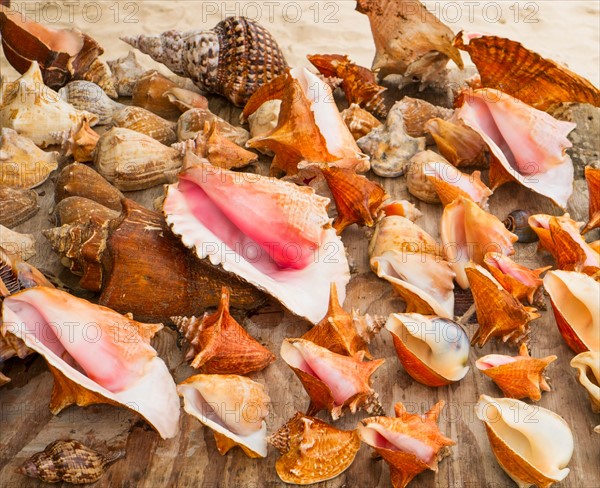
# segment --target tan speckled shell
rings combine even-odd
[[[126,106],[112,100],[100,86],[90,81],[77,80],[69,83],[58,91],[59,96],[65,101],[69,103],[79,110],[83,110],[95,114],[98,118],[98,124],[103,125],[109,123],[114,113]]]
[[[149,136],[165,145],[173,144],[177,139],[175,130],[176,124],[166,120],[159,116],[141,107],[130,106],[122,109],[115,113],[111,120],[113,126],[133,130],[142,134]]]
[[[38,200],[38,196],[35,191],[26,189],[16,189],[9,187],[0,185],[0,224],[5,226],[11,228],[31,218],[39,209]]]

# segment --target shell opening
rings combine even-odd
[[[412,454],[421,461],[431,466],[436,457],[434,449],[430,446],[419,440],[402,433],[394,432],[375,422],[360,426],[362,440],[371,446],[377,449],[385,449],[397,452],[402,452]]]
[[[519,358],[505,355],[493,354],[484,356],[476,361],[476,367],[480,370],[485,370],[493,368],[499,366],[512,363],[518,361]]]

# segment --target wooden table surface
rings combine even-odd
[[[261,488],[285,486],[279,479],[274,467],[280,453],[270,446],[267,459],[249,459],[237,447],[223,457],[217,452],[212,432],[182,410],[179,433],[174,439],[163,440],[138,416],[124,409],[106,405],[68,408],[54,417],[48,408],[53,379],[42,358],[34,355],[24,360],[10,359],[3,371],[13,380],[0,390],[0,487],[48,486],[14,472],[25,459],[56,439],[73,438],[99,450],[126,449],[126,457],[111,466],[96,487],[134,487]],[[392,416],[394,403],[402,401],[410,412],[424,412],[441,398],[447,403],[440,420],[440,430],[456,442],[449,456],[440,463],[438,473],[424,472],[412,480],[411,487],[492,488],[516,486],[502,470],[492,454],[482,422],[475,417],[474,406],[481,394],[502,397],[501,392],[489,378],[474,368],[475,359],[489,353],[516,354],[517,350],[494,342],[481,349],[472,348],[470,355],[471,370],[459,383],[439,388],[430,388],[413,381],[403,369],[396,355],[390,335],[385,329],[372,343],[370,349],[374,357],[387,360],[374,374],[374,389],[379,393],[386,412]],[[574,354],[563,342],[548,304],[541,317],[533,323],[530,345],[532,355],[539,357],[555,354],[559,357],[548,369],[552,391],[544,394],[537,404],[561,415],[573,430],[576,449],[569,465],[571,473],[559,486],[566,488],[600,488],[600,435],[591,432],[600,417],[592,412],[586,391],[579,384],[569,363]],[[276,304],[270,304],[242,322],[250,334],[276,354],[278,360],[261,372],[250,374],[251,378],[265,385],[272,400],[267,425],[272,433],[297,411],[308,407],[308,397],[299,380],[279,356],[280,344],[285,337],[298,337],[310,328],[310,323],[289,314]],[[395,296],[389,284],[377,278],[369,269],[367,249],[369,230],[352,226],[342,236],[353,267],[353,277],[347,289],[346,309],[358,308],[364,313],[385,315],[403,310],[404,303]],[[53,226],[50,213],[53,206],[53,180],[38,188],[42,209],[32,219],[16,228],[19,232],[33,232],[37,239],[37,254],[30,262],[71,285],[78,283],[52,251],[40,230]],[[369,488],[390,486],[389,467],[380,459],[372,459],[372,449],[363,444],[352,466],[337,478],[314,486],[323,487]],[[512,210],[522,208],[537,213],[562,214],[549,200],[511,183],[499,189],[490,199],[490,211],[502,219]],[[182,347],[176,332],[165,327],[152,342],[178,382],[196,373],[183,359]],[[408,194],[404,178],[384,179],[368,175],[381,183],[393,198],[409,198],[424,214],[417,224],[438,239],[442,206],[419,202]],[[580,170],[568,211],[577,220],[587,220],[587,189]],[[517,245],[515,260],[532,268],[554,263],[549,255],[536,253],[537,244]],[[155,197],[162,193],[162,187],[127,195],[150,208]],[[215,98],[210,109],[236,122],[238,110]],[[579,133],[574,136],[597,160],[599,140],[591,136]],[[341,428],[352,429],[365,414],[361,411],[355,415],[348,413],[335,424]],[[598,110],[591,111],[592,126],[598,127]],[[255,170],[265,172],[269,163],[263,160]],[[476,323],[468,323],[467,328],[470,337],[476,329]],[[588,237],[599,238],[596,230]],[[329,420],[324,411],[319,418]]]

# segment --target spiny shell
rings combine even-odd
[[[382,124],[378,119],[356,104],[351,104],[350,107],[341,112],[342,119],[352,134],[355,140],[358,140],[365,136],[374,129],[381,126]]]
[[[106,61],[114,77],[116,90],[119,96],[124,97],[131,97],[135,85],[145,72],[145,70],[137,60],[134,51],[129,51],[128,55],[114,60]]]
[[[288,66],[277,43],[268,31],[254,21],[241,17],[229,17],[215,25],[213,29],[206,31],[197,30],[183,33],[172,30],[157,36],[142,35],[121,38],[126,42],[166,66],[178,75],[191,78],[203,91],[222,95],[238,106],[244,105],[256,89],[283,73]]]
[[[58,93],[62,100],[73,105],[76,109],[89,112],[98,116],[98,125],[105,125],[109,123],[114,113],[119,110],[125,107],[124,105],[116,102],[109,97],[100,86],[92,82],[80,80],[76,80],[69,83],[58,91]]]
[[[207,109],[190,109],[180,116],[177,122],[177,136],[179,141],[183,141],[189,139],[195,139],[198,135],[198,133],[204,130],[205,124],[207,122],[215,123],[219,125],[220,132],[228,139],[240,146],[244,146],[250,137],[249,132],[241,127],[233,126],[228,122],[214,114]]]
[[[111,118],[111,122],[114,127],[129,129],[146,135],[168,146],[174,143],[177,139],[175,130],[176,124],[168,121],[153,113],[143,108],[134,106],[129,106],[115,112]]]
[[[108,465],[125,456],[125,451],[118,451],[106,456],[74,440],[57,440],[48,445],[42,452],[38,452],[30,458],[18,469],[19,473],[30,477],[37,478],[46,483],[54,483],[63,481],[67,483],[79,484],[96,482],[102,477]]]
[[[38,196],[35,191],[26,189],[17,189],[6,186],[0,185],[0,224],[9,228],[11,228],[27,220],[37,213],[39,209]]]

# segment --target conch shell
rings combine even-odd
[[[600,107],[600,90],[587,80],[553,61],[542,57],[526,48],[518,42],[505,38],[477,33],[458,32],[453,44],[460,49],[468,52],[480,75],[482,86],[501,90],[540,110],[546,110],[555,105],[567,102],[587,103]]]
[[[382,124],[379,120],[367,111],[361,108],[356,104],[351,104],[350,107],[341,112],[341,116],[344,122],[350,131],[356,141],[365,136],[375,128],[381,126]]]
[[[466,125],[459,119],[453,116],[450,120],[444,120],[440,118],[433,118],[426,122],[425,127],[435,142],[440,153],[453,165],[458,168],[475,166],[480,167],[487,167],[489,164],[486,156],[487,152],[487,147],[485,142],[479,134],[479,133]]]
[[[148,136],[167,146],[171,145],[177,141],[176,128],[176,124],[168,121],[157,115],[143,108],[134,106],[129,106],[115,112],[110,121],[113,127],[123,128],[135,131]]]
[[[268,443],[276,447],[282,453],[275,466],[279,478],[286,483],[304,485],[326,481],[335,478],[349,468],[360,448],[360,440],[356,430],[344,431],[336,428],[319,419],[298,413],[290,419],[279,429],[267,439]]]
[[[476,362],[476,367],[492,379],[501,390],[505,397],[520,399],[527,397],[534,401],[540,401],[543,391],[551,391],[544,375],[545,369],[558,357],[554,355],[543,358],[531,358],[526,344],[521,344],[519,351],[519,355],[515,357],[496,354],[490,354],[480,358]]]
[[[91,128],[88,120],[84,118],[79,126],[71,128],[69,131],[64,131],[59,133],[55,133],[57,140],[61,143],[61,148],[65,156],[72,156],[75,162],[89,162],[93,161],[94,151],[101,136]]]
[[[38,196],[35,191],[26,189],[17,189],[0,185],[0,224],[6,227],[11,228],[29,219],[39,211]]]
[[[377,394],[371,387],[371,377],[375,370],[385,362],[384,358],[366,362],[362,360],[365,354],[361,351],[351,357],[334,353],[305,339],[285,339],[281,347],[281,357],[292,369],[301,381],[311,400],[310,405],[307,410],[307,415],[313,415],[322,410],[327,409],[334,421],[343,415],[343,411],[347,406],[353,414],[361,407],[370,413],[381,410]]]
[[[44,183],[49,176],[58,166],[58,152],[47,152],[40,149],[28,138],[20,135],[13,129],[5,127],[0,130],[0,184],[19,189],[25,189],[34,188]]]
[[[176,436],[179,424],[179,403],[174,383],[167,367],[150,345],[150,338],[161,328],[163,324],[144,324],[134,321],[107,308],[95,305],[56,289],[41,286],[22,291],[4,299],[2,311],[3,320],[2,334],[11,333],[23,340],[26,345],[43,356],[55,378],[50,407],[52,413],[57,414],[69,405],[76,404],[80,406],[102,403],[131,408],[147,420],[164,439]],[[97,337],[97,341],[91,341],[89,337]],[[82,325],[73,328],[73,323]]]
[[[540,292],[543,282],[539,275],[552,268],[550,266],[544,267],[533,270],[519,264],[508,257],[496,252],[488,252],[484,258],[484,263],[487,269],[498,282],[518,300],[522,302],[526,301],[531,305],[540,299]]]
[[[377,175],[385,177],[394,177],[403,175],[408,169],[410,159],[418,152],[425,150],[426,138],[414,138],[407,134],[402,112],[402,106],[397,102],[390,110],[384,125],[373,129],[370,133],[357,141],[358,146],[371,157],[371,168]]]
[[[588,351],[600,351],[600,283],[592,278],[582,273],[555,270],[548,272],[544,278],[544,287],[550,297],[556,321],[560,332],[568,346],[577,353]]]
[[[442,217],[440,231],[446,257],[455,273],[457,283],[465,290],[469,285],[465,272],[465,266],[471,260],[478,264],[483,264],[485,254],[489,252],[497,252],[509,256],[515,253],[513,245],[517,240],[517,236],[508,231],[504,225],[498,218],[482,209],[470,199],[460,197],[445,207]]]
[[[343,244],[330,224],[326,209],[329,200],[315,194],[312,188],[298,186],[292,183],[253,174],[237,173],[217,168],[198,159],[196,163],[180,174],[178,183],[168,187],[163,209],[167,222],[185,245],[193,249],[199,259],[208,258],[213,265],[220,265],[225,272],[234,274],[244,281],[271,295],[282,303],[289,311],[316,323],[326,314],[330,283],[335,281],[343,301],[345,287],[349,279],[349,270]]]
[[[463,105],[456,111],[456,116],[480,135],[487,145],[492,155],[489,175],[492,191],[509,181],[515,181],[539,194],[549,198],[564,209],[573,190],[574,169],[570,158],[566,153],[566,149],[573,146],[566,136],[575,128],[576,124],[557,120],[548,114],[527,105],[498,90],[487,88],[477,90],[463,95]]]
[[[530,330],[529,322],[540,317],[535,308],[523,306],[516,298],[503,288],[499,282],[486,270],[481,266],[471,263],[464,268],[473,295],[479,327],[471,340],[472,344],[482,347],[493,337],[499,338],[504,342],[509,341],[514,344],[519,344],[526,341]]]
[[[184,400],[184,410],[212,430],[214,435],[217,448],[221,455],[225,455],[231,448],[238,446],[251,458],[267,457],[266,424],[264,420],[268,415],[268,407],[271,401],[265,390],[264,386],[243,376],[233,375],[210,375],[200,374],[188,378],[177,386],[177,391]]]
[[[417,152],[410,160],[406,178],[407,189],[410,194],[422,201],[433,204],[440,203],[440,199],[432,182],[427,177],[425,170],[427,163],[440,163],[449,164],[444,157],[431,150]]]
[[[501,467],[520,488],[526,488],[533,485],[546,488],[565,479],[569,473],[568,464],[574,451],[574,441],[572,432],[563,418],[551,411],[538,406],[529,405],[519,400],[506,398],[493,398],[482,394],[476,407],[476,416],[485,423],[488,438],[494,454]]]
[[[453,116],[454,110],[434,105],[424,100],[406,96],[396,103],[398,109],[401,113],[406,127],[407,134],[414,138],[422,137],[426,137],[428,145],[434,143],[427,128],[427,122],[432,119],[437,118],[441,120],[445,120]]]
[[[595,413],[600,413],[600,351],[588,351],[580,353],[571,360],[570,366],[578,370],[578,378],[580,383],[587,391],[590,398],[592,409]]]
[[[378,117],[386,117],[388,112],[381,94],[387,89],[380,86],[376,83],[374,74],[368,69],[351,62],[347,55],[343,55],[331,54],[329,55],[308,55],[307,58],[319,71],[324,76],[330,78],[332,77],[341,79],[341,87],[349,104],[356,104]]]
[[[406,311],[439,316],[452,319],[454,312],[454,283],[455,274],[451,268],[451,264],[444,260],[440,253],[439,247],[433,238],[411,221],[401,216],[389,216],[382,219],[377,225],[369,246],[369,252],[371,269],[380,277],[386,279],[406,303]]]
[[[275,129],[278,123],[281,105],[281,100],[275,99],[273,100],[269,100],[264,103],[254,112],[248,116],[248,124],[250,128],[250,134],[252,138],[258,138],[267,135]],[[260,152],[269,156],[274,156],[273,151],[265,147],[258,149]]]
[[[229,17],[218,23],[212,30],[196,30],[182,33],[175,30],[170,30],[159,35],[150,36],[146,35],[123,37],[121,39],[166,66],[177,75],[190,78],[202,91],[222,95],[229,99],[234,105],[243,106],[257,89],[283,73],[287,67],[284,56],[276,41],[266,29],[257,23],[244,17]]]
[[[177,136],[179,141],[184,141],[190,139],[196,139],[199,133],[204,130],[206,122],[218,125],[220,133],[230,141],[240,146],[244,146],[250,137],[249,132],[241,127],[233,126],[228,122],[212,113],[207,109],[196,109],[188,110],[178,118],[177,125]]]
[[[373,448],[386,462],[390,466],[391,481],[394,488],[405,488],[415,476],[428,469],[437,472],[439,461],[450,454],[450,447],[456,443],[443,435],[437,426],[437,422],[445,403],[442,399],[423,415],[409,413],[402,403],[396,403],[394,408],[396,417],[371,417],[361,420],[358,426],[358,431],[360,439]]]
[[[129,129],[119,128],[112,128],[111,130],[103,134],[98,141],[93,164],[100,174],[121,191],[132,191],[150,188],[154,186],[174,181],[183,163],[183,159],[178,150],[166,146],[151,137]]]
[[[74,107],[79,110],[89,112],[97,116],[98,120],[98,125],[105,125],[109,123],[114,113],[124,108],[123,104],[116,102],[109,97],[99,85],[89,81],[78,80],[70,82],[58,91],[60,98]]]
[[[30,139],[38,146],[42,148],[60,142],[50,133],[55,132],[67,131],[80,125],[85,117],[92,126],[99,120],[97,116],[88,112],[77,110],[73,106],[62,100],[58,94],[43,84],[41,71],[38,64],[34,61],[26,72],[12,84],[3,84],[0,88],[0,127],[12,129],[21,135]]]
[[[129,51],[127,56],[113,60],[106,61],[114,78],[114,85],[119,97],[132,97],[134,87],[138,80],[141,79],[145,72],[144,69],[137,59],[134,51]]]
[[[52,483],[63,482],[75,484],[94,483],[101,478],[110,464],[125,456],[125,451],[117,451],[106,456],[74,440],[58,440],[48,444],[44,450],[35,454],[24,462],[17,472],[33,478],[37,478],[46,483]]]
[[[186,359],[192,359],[191,366],[200,370],[204,373],[219,374],[238,374],[242,375],[255,371],[261,370],[276,360],[275,356],[267,349],[250,336],[229,313],[229,303],[230,293],[227,288],[223,287],[219,307],[214,314],[205,314],[201,320],[195,317],[173,317],[172,320],[190,343],[190,347],[186,355]]]
[[[179,87],[174,87],[164,92],[163,97],[167,98],[169,102],[176,106],[182,113],[190,109],[195,108],[208,109],[208,100],[203,96],[196,92]]]
[[[179,86],[175,82],[155,71],[149,71],[144,74],[135,84],[132,91],[132,103],[136,106],[147,110],[161,117],[169,119],[175,118],[181,113],[179,108],[172,104],[170,100],[165,95],[168,91]]]
[[[600,226],[600,169],[594,168],[590,166],[585,166],[585,178],[588,186],[589,204],[589,217],[588,222],[582,233],[585,233]]]
[[[392,200],[384,205],[382,211],[385,216],[400,216],[404,217],[413,222],[419,219],[423,215],[416,206],[410,202],[406,200]]]
[[[0,246],[10,254],[18,256],[24,261],[29,259],[36,254],[36,242],[33,234],[26,234],[17,232],[0,225]]]
[[[426,316],[414,313],[398,314],[394,313],[389,316],[385,326],[392,335],[397,354],[406,372],[415,380],[425,385],[435,387],[447,385],[461,380],[469,370],[468,361],[470,346],[468,337],[461,325],[445,318],[430,316]]]
[[[426,177],[432,184],[443,206],[445,206],[453,202],[456,198],[461,197],[470,199],[483,208],[487,208],[487,201],[493,192],[482,182],[480,177],[481,173],[476,171],[469,175],[462,172],[450,164],[440,161],[426,163],[423,169]]]
[[[57,224],[61,226],[69,224],[87,224],[92,219],[98,219],[102,221],[110,220],[119,217],[120,212],[110,209],[95,201],[79,196],[73,196],[61,200],[55,207],[54,212]]]

